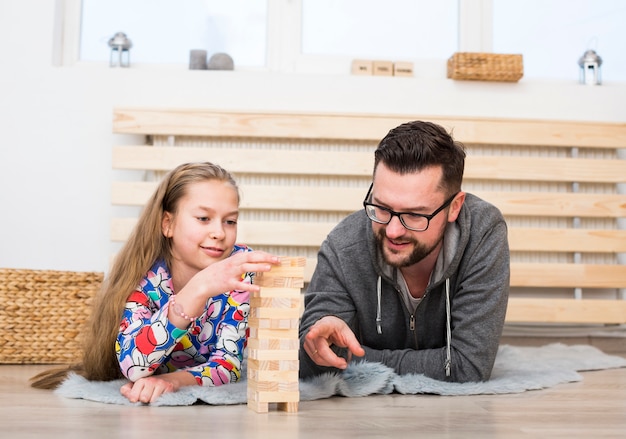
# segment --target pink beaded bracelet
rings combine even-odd
[[[192,323],[199,317],[192,317],[186,314],[183,309],[182,306],[178,305],[175,300],[175,295],[171,295],[170,298],[170,305],[175,313],[179,315],[182,318],[187,320]]]

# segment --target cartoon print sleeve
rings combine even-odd
[[[202,330],[197,337],[202,349],[207,350],[208,362],[183,369],[195,376],[197,384],[205,386],[217,386],[238,381],[242,374],[243,353],[246,346],[248,335],[248,317],[250,308],[249,301],[249,292],[237,291],[232,291],[221,296],[216,297],[209,306],[206,313],[202,318]],[[244,278],[247,283],[252,283],[252,273],[247,273]]]
[[[180,340],[187,335],[187,331],[179,329],[169,321],[167,317],[169,307],[168,303],[159,310],[153,300],[143,291],[136,290],[129,297],[124,310],[115,348],[120,368],[124,376],[133,381],[151,375],[164,363],[169,360],[169,356]]]

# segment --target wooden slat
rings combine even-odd
[[[511,251],[524,252],[575,252],[598,253],[613,253],[626,252],[626,230],[604,229],[576,229],[554,228],[541,228],[509,227],[508,232],[509,244]]]
[[[318,212],[351,212],[362,208],[362,201],[367,191],[367,187],[360,188],[344,187],[332,187],[332,197],[328,187],[300,186],[279,186],[243,184],[240,186],[241,198],[241,210],[313,211]],[[156,186],[155,182],[112,182],[112,205],[130,205],[143,206]]]
[[[324,222],[258,221],[251,221],[247,222],[240,222],[238,226],[238,241],[254,247],[259,246],[309,247],[319,247],[328,234],[336,224]],[[128,238],[138,218],[112,218],[110,232],[111,241],[122,242]]]
[[[267,150],[251,148],[221,148],[146,146],[115,146],[113,150],[112,167],[116,169],[167,171],[182,163],[200,161],[211,161],[219,164],[233,173],[258,174],[314,175],[371,176],[373,167],[373,152],[363,152],[294,150]],[[464,179],[512,181],[588,182],[617,183],[626,182],[626,160],[496,156],[467,156]]]
[[[624,266],[612,265],[536,263],[522,263],[512,262],[510,287],[517,287],[540,288],[545,294],[549,288],[626,288],[626,270]],[[304,282],[309,282],[316,265],[316,259],[308,259]]]
[[[455,139],[467,143],[490,144],[545,145],[572,147],[623,148],[626,144],[626,124],[570,121],[506,120],[502,119],[447,118],[420,115],[396,115],[392,116],[353,114],[338,114],[243,112],[189,109],[116,108],[113,117],[113,132],[154,135],[173,135],[274,138],[313,139],[341,139],[378,141],[391,129],[405,122],[419,119],[435,122],[454,132]]]
[[[624,266],[612,265],[537,263],[524,263],[512,262],[510,287],[517,287],[540,288],[545,294],[549,288],[626,288],[626,270]],[[307,259],[304,282],[309,282],[316,265],[316,258]]]
[[[567,193],[547,192],[508,192],[474,191],[473,193],[497,206],[505,216],[546,217],[618,218],[626,216],[626,194]]]
[[[506,316],[506,321],[510,323],[535,323],[539,322],[552,323],[576,323],[599,324],[626,324],[626,301],[614,300],[587,299],[579,300],[574,299],[524,298],[510,298]]]
[[[496,192],[478,191],[474,193],[497,206],[505,216],[568,217],[620,218],[626,216],[626,194],[604,194],[521,192]],[[349,212],[361,209],[367,188],[343,187],[333,187],[331,192],[326,186],[278,186],[241,184],[240,188],[242,194],[241,209],[249,209],[336,212]],[[122,182],[114,182],[112,186],[112,203],[116,205],[144,205],[156,183]]]
[[[274,150],[230,148],[174,147],[152,146],[115,146],[113,150],[112,168],[117,169],[167,171],[182,163],[208,161],[218,164],[233,173],[285,175],[371,176],[373,167],[373,153],[336,151],[294,150]]]
[[[626,252],[626,230],[568,229],[544,229],[515,227],[508,230],[510,248],[512,252],[550,252],[613,253]],[[291,247],[319,247],[328,234],[336,224],[329,222],[256,221],[255,221],[241,221],[238,227],[238,236],[240,241],[252,246],[257,245],[269,246],[273,245]],[[127,239],[136,222],[135,218],[113,218],[112,222],[111,237],[113,241],[123,241]]]
[[[321,222],[262,221],[239,222],[237,236],[239,241],[252,247],[259,246],[309,247],[319,248],[322,242],[335,225],[335,223]]]
[[[547,263],[539,262],[528,263],[524,262],[511,262],[511,276],[510,285],[514,287],[570,288],[626,288],[626,267],[622,265],[602,264]]]
[[[586,253],[615,253],[626,252],[626,230],[584,229],[568,229],[532,228],[516,227],[508,229],[509,245],[512,252],[554,252],[571,253],[575,252]],[[238,236],[240,241],[251,245],[302,247],[319,247],[336,223],[323,222],[261,221],[241,221],[238,228]]]
[[[626,182],[626,160],[604,159],[560,158],[542,157],[490,156],[468,156],[466,160],[464,179],[511,181],[543,182],[616,183]]]

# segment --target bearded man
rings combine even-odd
[[[349,215],[333,229],[322,244],[318,256],[318,262],[305,296],[305,307],[300,326],[300,376],[304,378],[346,368],[352,359],[383,363],[399,374],[421,374],[441,381],[472,382],[489,380],[504,324],[509,292],[510,260],[506,222],[495,206],[461,189],[466,154],[464,146],[437,124],[416,120],[393,128],[379,143],[374,156],[373,181],[363,201],[364,209]]]

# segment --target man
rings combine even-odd
[[[345,368],[354,356],[366,361],[383,363],[399,374],[423,374],[434,379],[459,382],[483,381],[489,379],[499,344],[508,300],[510,270],[506,223],[498,208],[461,189],[465,157],[464,147],[439,126],[428,122],[416,121],[397,126],[383,138],[375,152],[373,182],[364,200],[364,209],[348,216],[330,233],[320,248],[316,270],[308,287],[300,329],[300,374],[303,378]]]

